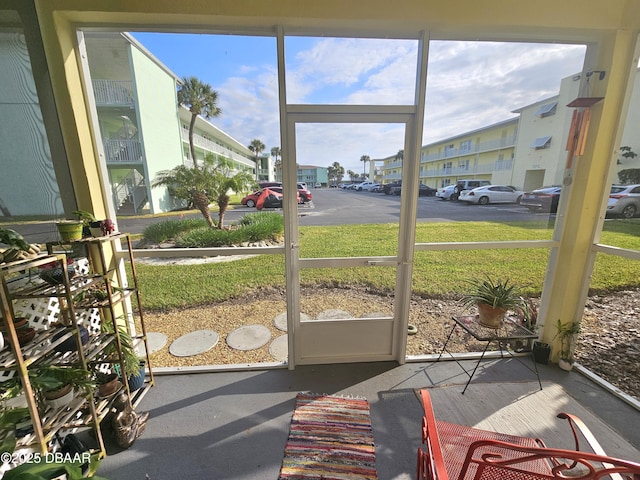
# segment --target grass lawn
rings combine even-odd
[[[284,258],[279,255],[263,255],[238,261],[206,264],[156,266],[136,264],[144,305],[150,310],[181,308],[218,302],[266,287],[284,287]],[[444,297],[458,296],[466,290],[466,279],[486,274],[496,278],[507,278],[520,287],[524,295],[539,296],[547,266],[549,250],[532,248],[507,250],[476,250],[421,251],[415,253],[412,287],[413,293],[421,296]],[[360,225],[317,227],[300,227],[300,256],[306,258],[395,255],[398,226],[394,225]],[[391,267],[360,267],[352,268],[308,269],[301,272],[302,285],[322,285],[337,286],[359,284],[377,291],[390,291],[394,289],[396,269]],[[597,292],[613,291],[627,287],[640,285],[640,263],[623,258],[598,253],[590,288]],[[421,223],[417,225],[416,242],[454,242],[464,238],[472,238],[476,241],[495,240],[496,224],[488,222]],[[640,250],[640,219],[607,221],[600,243],[635,250]],[[550,239],[552,232],[546,223],[528,224],[499,224],[503,238],[514,240],[531,240]]]

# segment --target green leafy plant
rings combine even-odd
[[[19,233],[12,229],[8,228],[0,228],[0,243],[7,245],[10,247],[15,247],[21,250],[25,251],[29,251],[30,246]]]
[[[64,367],[53,365],[47,365],[29,369],[28,373],[30,385],[37,391],[42,392],[55,390],[67,385],[71,385],[76,389],[87,393],[92,392],[95,388],[95,383],[92,379],[90,373],[86,370],[80,368],[68,367]],[[15,397],[22,392],[23,387],[20,377],[16,375],[1,384],[0,399],[5,400]]]
[[[77,210],[72,213],[75,215],[82,221],[85,226],[89,226],[89,224],[93,222],[97,222],[97,218],[95,217],[93,213],[87,211],[81,210]]]
[[[577,322],[573,323],[564,323],[558,318],[556,325],[557,332],[554,338],[560,339],[560,347],[559,358],[571,363],[575,362],[573,355],[576,337],[580,330],[580,323]]]
[[[494,280],[487,276],[483,279],[473,279],[466,282],[470,287],[470,291],[462,296],[460,303],[467,308],[479,304],[484,304],[489,305],[495,308],[508,309],[522,308],[522,299],[517,290],[515,285],[509,283],[510,279],[500,280]]]
[[[128,378],[139,373],[141,368],[139,355],[136,353],[133,340],[126,327],[122,324],[118,324],[118,330],[122,354],[123,366]],[[115,358],[117,355],[116,343],[112,341],[109,347],[104,351]],[[107,333],[114,333],[114,328],[112,322],[103,322],[102,329]]]

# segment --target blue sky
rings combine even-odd
[[[585,52],[584,46],[449,41],[431,42],[423,145],[511,118],[513,110],[559,93],[560,79],[581,71]],[[256,137],[265,144],[267,153],[273,146],[280,146],[275,38],[220,35],[133,33],[134,37],[179,77],[195,76],[211,85],[219,94],[219,104],[224,114],[210,121],[246,146]],[[409,104],[413,102],[417,52],[417,41],[335,38],[313,38],[287,37],[284,44],[288,103]],[[362,155],[381,158],[394,154],[403,147],[404,129],[398,125],[331,125],[301,125],[297,130],[297,164],[327,166],[337,161],[347,169],[363,173]]]

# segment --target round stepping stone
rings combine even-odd
[[[353,318],[353,315],[346,311],[338,309],[329,309],[320,313],[317,318],[318,320],[337,319],[348,319]]]
[[[268,328],[262,325],[250,325],[248,326],[241,327],[231,332],[227,337],[226,341],[230,348],[244,351],[257,349],[266,344],[271,339],[271,334]]]
[[[147,335],[147,342],[149,349],[149,353],[150,355],[158,351],[163,348],[166,344],[168,340],[167,336],[165,334],[157,332],[148,332]],[[142,357],[146,356],[145,345],[144,343],[140,343],[136,348],[136,353]]]
[[[206,352],[212,348],[218,343],[219,335],[215,332],[211,330],[198,330],[184,335],[175,340],[169,347],[169,351],[172,355],[182,357],[195,355]]]
[[[279,336],[271,342],[269,349],[270,354],[277,360],[284,362],[288,360],[288,335],[284,334]]]
[[[286,311],[277,315],[274,320],[274,326],[278,329],[282,331],[287,331],[287,313]],[[307,321],[312,320],[310,316],[306,314],[301,312],[300,315],[300,321]]]

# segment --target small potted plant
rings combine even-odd
[[[86,370],[79,368],[52,366],[49,366],[38,369],[39,378],[38,382],[42,382],[42,379],[46,379],[47,383],[39,383],[39,387],[46,404],[53,408],[60,408],[66,406],[74,397],[76,393],[81,392],[85,394],[91,392],[95,389],[95,383],[92,379],[90,373]]]
[[[460,302],[465,308],[469,308],[473,306],[477,306],[479,317],[478,322],[485,327],[494,328],[500,327],[508,310],[514,310],[522,307],[522,300],[515,286],[509,283],[509,279],[503,280],[494,280],[487,276],[482,279],[474,279],[467,282],[470,286],[470,291],[461,298]]]
[[[129,386],[129,391],[134,391],[142,387],[144,383],[145,369],[146,364],[135,351],[134,343],[132,338],[124,325],[118,325],[118,331],[120,339],[121,350],[122,354],[123,366],[126,375],[122,375],[121,367],[116,363],[115,370],[121,375],[123,382],[125,376]],[[107,321],[102,324],[103,331],[109,333],[113,333],[113,325]],[[112,356],[117,358],[117,352],[113,341],[107,351]]]
[[[580,332],[580,325],[578,322],[572,323],[568,322],[563,324],[559,318],[556,325],[557,332],[555,338],[557,338],[560,342],[560,347],[558,364],[561,369],[569,371],[573,368],[574,360],[573,354],[578,333]]]

